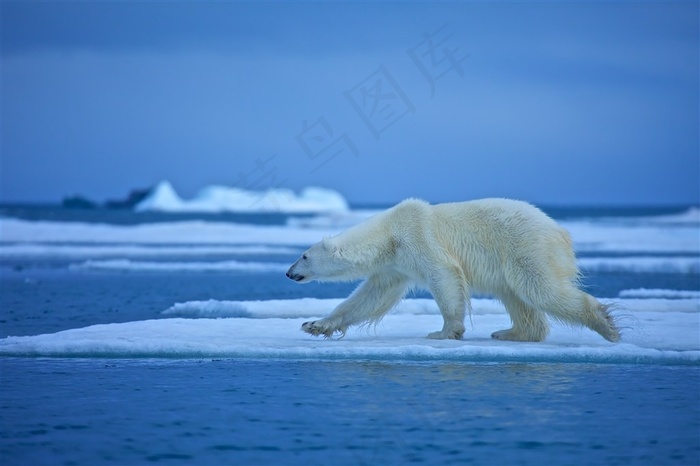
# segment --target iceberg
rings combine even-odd
[[[147,211],[179,212],[188,213],[212,213],[233,212],[242,213],[265,212],[298,213],[312,213],[345,212],[349,211],[348,203],[341,194],[333,190],[317,187],[306,187],[298,194],[288,189],[279,188],[262,191],[253,191],[223,186],[210,186],[203,189],[193,198],[188,200],[182,199],[168,181],[160,181],[146,198],[136,205],[135,210],[140,212]]]

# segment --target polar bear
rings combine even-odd
[[[419,199],[409,199],[335,236],[325,238],[308,249],[288,270],[286,276],[297,282],[366,280],[325,319],[303,323],[302,330],[312,335],[330,337],[336,332],[343,335],[350,326],[379,321],[404,295],[410,287],[418,286],[430,291],[438,305],[444,321],[443,328],[427,336],[433,339],[461,339],[465,331],[465,312],[470,310],[470,292],[476,291],[493,295],[503,302],[512,320],[512,328],[498,331],[490,335],[497,340],[542,342],[549,333],[548,315],[561,322],[589,327],[610,342],[619,341],[620,334],[606,306],[578,288],[578,272],[570,234],[536,207],[525,202],[506,199],[485,199],[465,202],[431,205]]]

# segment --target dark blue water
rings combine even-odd
[[[0,451],[3,465],[54,464],[301,464],[505,464],[696,465],[700,457],[700,367],[679,367],[531,364],[418,364],[369,362],[199,361],[24,360],[8,358],[0,360],[3,378],[0,414],[2,433]]]

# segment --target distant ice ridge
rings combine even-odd
[[[286,246],[309,245],[328,235],[335,234],[340,230],[305,230],[283,226],[263,226],[196,220],[151,223],[135,225],[115,225],[69,222],[37,221],[29,221],[10,218],[0,218],[0,240],[4,246],[8,243],[44,243],[125,244],[156,245],[161,246],[166,244],[191,245],[253,245]]]
[[[216,261],[208,262],[204,261],[188,262],[162,261],[136,261],[128,259],[114,259],[110,260],[89,260],[79,264],[72,264],[69,268],[76,269],[92,269],[134,271],[183,272],[241,271],[252,272],[274,272],[283,273],[289,268],[289,264],[266,262],[244,262],[232,260],[226,261]]]
[[[492,300],[475,300],[473,323],[462,341],[439,341],[426,339],[426,333],[442,327],[442,318],[431,300],[407,300],[375,327],[352,328],[343,339],[324,340],[306,335],[299,330],[305,319],[326,316],[338,300],[299,299],[293,300],[222,302],[209,301],[175,304],[164,315],[187,315],[201,318],[187,319],[178,317],[114,324],[98,325],[51,334],[0,339],[0,355],[21,356],[109,358],[198,358],[221,357],[255,359],[278,358],[297,360],[361,359],[414,361],[441,360],[488,362],[631,363],[670,365],[679,364],[700,365],[700,314],[698,300],[616,299],[626,314],[634,315],[618,344],[609,343],[590,330],[567,327],[554,323],[550,337],[543,343],[504,342],[491,339],[490,332],[510,326],[510,321],[501,304]],[[229,313],[233,318],[210,318]]]
[[[308,187],[302,190],[298,195],[288,189],[269,189],[265,191],[252,191],[236,188],[221,186],[210,186],[203,189],[192,199],[186,200],[181,198],[168,181],[161,181],[153,190],[151,194],[136,206],[135,211],[196,212],[214,213],[227,212],[273,212],[296,213],[343,212],[350,210],[348,204],[341,194],[333,190],[316,187]]]
[[[677,252],[696,253],[700,252],[700,225],[694,224],[679,224],[681,225],[649,222],[645,221],[638,224],[624,224],[597,222],[575,221],[563,221],[559,223],[569,231],[574,241],[575,249],[580,252],[592,252],[613,251],[623,253],[662,252]]]
[[[295,221],[286,226],[278,225],[246,225],[227,222],[194,220],[133,225],[115,225],[44,221],[29,221],[10,218],[0,218],[0,240],[4,245],[8,243],[67,243],[156,244],[239,245],[308,246],[327,236],[339,233],[347,227],[371,215],[372,211],[352,211],[346,214],[328,215],[317,218]],[[679,253],[697,255],[700,251],[700,227],[686,225],[626,226],[580,222],[562,223],[571,232],[577,252],[609,252],[633,254],[650,253]]]
[[[98,269],[171,272],[188,271],[194,272],[237,271],[264,272],[285,272],[291,263],[254,262],[230,260],[222,261],[142,261],[120,258],[122,259],[92,260],[70,265],[75,269]],[[641,257],[597,258],[582,258],[578,260],[578,264],[584,271],[609,272],[700,274],[700,258],[688,257]]]
[[[332,228],[336,229],[340,228],[345,229],[358,224],[383,211],[381,210],[360,209],[347,212],[337,212],[326,214],[316,215],[312,217],[299,218],[295,217],[289,218],[286,223],[289,227],[305,229],[327,229]]]
[[[658,289],[650,289],[640,288],[638,289],[623,290],[618,294],[622,298],[667,298],[690,299],[695,299],[700,301],[700,291],[692,290],[680,290]]]
[[[689,207],[686,211],[676,214],[664,215],[645,217],[639,217],[635,220],[639,220],[651,223],[685,225],[700,225],[700,207]]]
[[[655,257],[593,257],[579,258],[577,262],[580,268],[588,271],[607,272],[661,273],[700,274],[700,257]]]
[[[303,251],[297,248],[278,246],[252,245],[248,246],[199,246],[195,245],[171,246],[123,245],[75,245],[53,244],[3,244],[0,248],[0,257],[121,257],[160,257],[236,255],[292,255],[299,254]]]

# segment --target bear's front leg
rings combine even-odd
[[[314,336],[318,336],[322,335],[326,338],[331,338],[335,332],[341,332],[341,338],[345,336],[347,326],[342,326],[334,319],[325,318],[320,320],[302,323],[301,330]]]
[[[444,321],[443,330],[428,334],[428,338],[433,339],[453,339],[457,340],[461,339],[465,331],[464,321],[466,309],[470,306],[466,282],[463,280],[462,275],[457,268],[447,268],[436,273],[432,278],[430,285],[430,290],[441,312]]]
[[[328,339],[336,332],[340,332],[344,336],[347,330],[351,326],[373,321],[378,321],[384,315],[400,300],[404,293],[408,282],[406,276],[386,272],[385,273],[371,276],[347,299],[337,306],[328,317],[315,321],[307,322],[302,325],[303,331],[315,336],[323,335]]]

